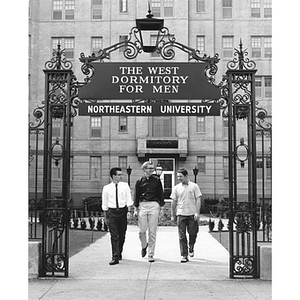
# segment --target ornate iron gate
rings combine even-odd
[[[72,71],[72,64],[65,59],[65,53],[59,47],[53,53],[53,59],[45,64],[45,99],[43,106],[33,111],[39,126],[44,125],[44,138],[43,187],[43,215],[42,258],[42,276],[55,276],[59,275],[68,276],[69,247],[68,241],[70,188],[70,160],[71,150],[70,139],[72,123],[71,119],[76,116],[79,103],[91,101],[78,98],[78,89],[82,86],[88,84],[93,76],[94,70],[92,63],[96,61],[102,62],[106,59],[110,59],[110,53],[121,48],[126,59],[133,59],[144,50],[141,39],[139,40],[137,27],[133,27],[130,32],[128,38],[118,43],[89,56],[80,55],[80,60],[83,64],[81,69],[85,77],[84,82],[78,82]],[[265,115],[263,110],[256,107],[254,88],[255,76],[255,64],[244,57],[246,53],[240,44],[240,49],[235,52],[238,57],[228,64],[228,70],[222,81],[217,85],[220,89],[222,95],[219,100],[202,100],[202,103],[218,102],[223,112],[223,116],[228,117],[229,123],[229,147],[228,152],[229,158],[230,240],[230,277],[245,276],[257,278],[257,202],[256,153],[256,131],[257,117],[262,121]],[[188,59],[207,64],[204,71],[208,82],[216,86],[215,77],[218,69],[217,64],[220,60],[217,53],[213,58],[205,55],[200,56],[200,52],[178,42],[175,37],[169,33],[169,28],[163,27],[160,31],[159,38],[154,49],[164,60],[170,60],[174,58],[176,48],[188,54]],[[62,164],[62,177],[60,183],[56,181],[54,186],[52,182],[53,168]],[[63,121],[63,136],[61,140],[54,132],[54,124],[57,120]],[[240,192],[239,179],[248,179],[248,190]],[[246,126],[242,125],[242,136],[238,137],[240,133],[239,124],[246,121]],[[152,99],[144,99],[149,102],[156,101]],[[240,162],[241,170],[237,169]]]
[[[71,103],[74,89],[72,88],[74,77],[71,63],[65,59],[65,53],[58,44],[57,50],[54,50],[52,60],[45,63],[45,99],[40,106],[35,109],[33,113],[35,118],[36,126],[33,121],[30,124],[30,132],[37,131],[43,131],[44,135],[43,154],[43,168],[42,207],[42,213],[40,213],[40,218],[42,222],[42,257],[41,276],[61,276],[68,277],[69,249],[69,213],[70,191],[70,157],[71,149],[70,145],[71,125]],[[38,164],[36,161],[36,176],[35,193],[37,196],[37,184]],[[56,123],[62,123],[63,132],[57,131]],[[56,175],[55,181],[53,181],[54,171]]]
[[[239,50],[235,49],[235,59],[228,63],[226,92],[228,100],[228,128],[229,132],[228,136],[229,172],[229,189],[230,217],[229,221],[230,231],[230,278],[247,277],[258,278],[257,257],[257,232],[260,221],[257,214],[257,135],[257,126],[263,130],[267,129],[261,125],[265,122],[266,112],[264,109],[257,107],[257,103],[255,100],[255,82],[256,64],[245,57],[249,54],[244,49],[241,42]],[[243,190],[245,182],[247,183],[247,189]]]

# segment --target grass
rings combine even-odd
[[[84,249],[94,242],[103,237],[108,232],[86,230],[74,229],[70,229],[69,232],[69,256],[71,257]],[[41,224],[37,224],[37,238],[41,238],[42,236],[42,226]],[[30,233],[30,229],[29,227],[29,231]]]

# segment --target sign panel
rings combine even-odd
[[[204,63],[180,63],[176,62],[168,63],[113,63],[106,62],[102,63],[92,63],[95,70],[94,74],[90,82],[86,85],[79,88],[79,98],[84,99],[178,99],[212,99],[216,100],[221,97],[219,88],[209,83],[204,73],[205,67],[208,65]]]
[[[205,104],[197,103],[145,103],[141,104],[131,103],[105,103],[83,103],[79,104],[79,115],[84,116],[121,116],[119,115],[128,116],[220,116],[220,107],[218,103]]]

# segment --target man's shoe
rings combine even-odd
[[[149,256],[148,258],[148,262],[154,262],[155,261],[153,256]]]
[[[120,254],[119,257],[119,261],[122,260],[122,254]]]
[[[190,247],[189,250],[189,255],[190,257],[194,257],[194,251],[193,247]]]
[[[181,260],[181,263],[185,263],[189,261],[187,257],[183,256]]]
[[[145,257],[147,252],[148,242],[145,248],[142,248],[141,252],[141,256],[144,257]]]
[[[109,265],[114,265],[119,264],[119,261],[116,259],[112,259],[109,263]]]

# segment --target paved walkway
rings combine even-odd
[[[150,264],[146,258],[142,258],[140,254],[140,244],[138,236],[138,230],[136,226],[129,226],[123,253],[123,259],[119,265],[109,266],[108,262],[111,258],[110,237],[109,233],[74,256],[70,260],[70,267],[69,278],[64,278],[29,280],[29,300],[41,299],[46,300],[90,300],[107,300],[174,300],[178,299],[229,300],[241,299],[246,300],[271,300],[271,281],[267,281],[248,279],[229,279],[229,254],[208,232],[208,226],[201,226],[195,249],[195,257],[185,264],[180,263],[180,256],[177,227],[159,227],[155,255],[156,261]]]

